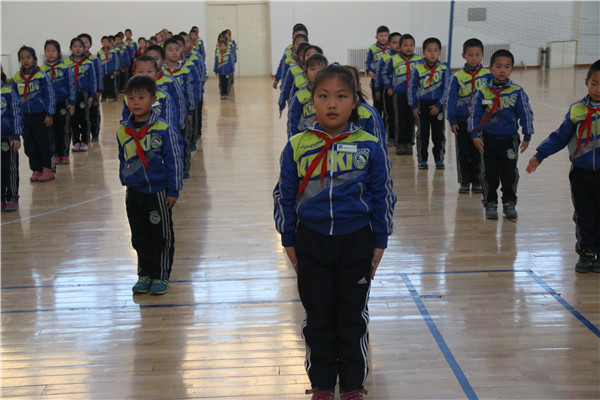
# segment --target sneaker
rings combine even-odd
[[[482,185],[480,184],[473,184],[472,187],[472,192],[475,193],[482,193],[483,191]]]
[[[85,143],[81,143],[80,146],[80,150],[78,150],[83,152],[88,151],[88,145]]]
[[[81,143],[75,143],[73,146],[72,151],[74,152],[78,152],[80,151]]]
[[[592,262],[592,271],[596,273],[600,273],[600,254],[597,254],[596,259],[595,258]]]
[[[469,193],[470,189],[469,185],[462,185],[462,183],[459,187],[458,192],[461,193]]]
[[[355,389],[351,391],[345,392],[340,389],[340,399],[343,400],[363,400],[363,395],[368,393],[365,389],[362,389],[358,388],[360,389]]]
[[[167,293],[169,283],[168,280],[152,279],[150,290],[150,294],[155,295],[161,295]]]
[[[503,212],[506,218],[511,219],[516,219],[518,218],[518,214],[515,208],[515,203],[511,201],[512,202],[507,202],[503,204]]]
[[[313,389],[306,390],[305,394],[312,394],[311,400],[334,400],[335,393],[334,389],[327,390],[323,390],[315,388]]]
[[[58,156],[55,156],[53,159],[54,163],[57,164],[62,164],[62,157]]]
[[[399,155],[412,155],[412,145],[409,143],[400,143],[396,145],[396,154]]]
[[[55,179],[55,175],[52,169],[44,167],[42,172],[38,179],[38,181],[43,182]]]
[[[183,179],[187,179],[190,178],[190,174],[189,170],[184,170],[183,175]]]
[[[1,204],[1,209],[4,210],[6,206],[6,202],[2,201]]]
[[[445,166],[443,161],[436,161],[435,163],[436,169],[445,169]]]
[[[38,181],[40,177],[42,174],[42,172],[37,171],[33,171],[32,176],[31,174],[30,181],[33,182]]]
[[[3,210],[8,211],[16,211],[20,208],[19,207],[18,201],[8,201],[3,208]]]
[[[593,265],[595,258],[594,253],[590,251],[583,251],[580,255],[579,259],[575,266],[576,272],[583,273],[588,273],[592,271]]]
[[[61,156],[61,160],[62,164],[70,164],[70,160],[68,156],[63,156],[62,158]]]
[[[418,168],[421,169],[428,169],[428,165],[426,161],[422,161],[418,163]]]
[[[390,147],[394,147],[395,145],[395,139],[393,138],[388,138],[387,141],[387,146]]]
[[[497,203],[490,203],[485,206],[485,217],[488,219],[498,219]]]
[[[148,276],[140,276],[139,275],[138,280],[134,286],[132,288],[132,292],[136,294],[144,294],[149,292],[152,284],[152,279]]]
[[[99,142],[99,137],[97,136],[92,136],[91,138],[91,142]]]

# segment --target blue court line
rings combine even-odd
[[[478,398],[469,382],[445,341],[435,323],[432,319],[427,309],[418,293],[414,287],[407,274],[400,274],[416,305],[424,319],[429,329],[437,343],[441,351],[452,370],[463,390],[469,400],[476,400]]]
[[[531,270],[525,271],[543,288],[557,301],[576,318],[593,333],[600,339],[600,329],[594,325],[565,300],[554,290],[540,277]]]
[[[26,313],[49,312],[76,311],[111,311],[118,310],[156,308],[200,307],[205,306],[236,305],[263,305],[300,303],[300,299],[293,299],[289,300],[268,300],[246,301],[219,302],[166,304],[152,304],[140,305],[134,304],[130,305],[118,306],[86,307],[70,307],[58,308],[38,309],[18,310],[2,311],[0,314],[17,314]],[[370,297],[370,300],[378,301],[391,300],[407,300],[412,298],[412,296],[383,296],[379,297]],[[423,298],[439,298],[442,296],[436,295],[424,295]]]

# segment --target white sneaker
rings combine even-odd
[[[80,146],[80,151],[84,152],[87,151],[88,151],[88,145],[84,143],[81,143]]]
[[[81,143],[75,143],[73,146],[72,151],[75,152],[79,152],[80,150]]]

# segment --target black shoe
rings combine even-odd
[[[190,176],[190,172],[187,170],[186,169],[183,173],[183,179],[188,179]]]
[[[515,203],[511,201],[503,204],[503,212],[507,219],[516,219],[518,218],[518,214],[515,208]]]
[[[600,252],[592,262],[592,271],[596,273],[600,273]]]
[[[497,203],[488,203],[485,207],[485,217],[488,219],[498,219],[498,213],[497,209],[498,207]]]
[[[467,184],[461,184],[459,187],[458,192],[461,193],[469,193],[470,189],[469,185]]]
[[[99,137],[97,136],[92,136],[91,138],[91,142],[97,142],[99,141]]]
[[[576,272],[583,273],[588,273],[592,271],[593,265],[595,258],[594,253],[589,251],[585,251],[580,254],[579,259],[575,266]]]
[[[472,192],[475,193],[481,193],[483,192],[482,185],[480,184],[473,184],[472,187]]]

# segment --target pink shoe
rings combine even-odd
[[[81,143],[75,143],[73,146],[72,151],[75,152],[79,152],[80,150]]]
[[[62,157],[58,156],[55,156],[53,160],[56,165],[61,164],[62,164]]]
[[[62,157],[61,158],[61,163],[64,164],[70,164],[70,160],[68,156],[64,156]]]
[[[80,144],[80,148],[79,150],[83,152],[88,151],[88,145],[84,143],[82,143]]]
[[[2,208],[6,211],[17,211],[19,208],[18,201],[10,201],[8,202],[7,202],[5,207]]]
[[[44,167],[42,173],[38,179],[38,181],[42,182],[51,180],[55,178],[55,175],[52,169]]]
[[[38,181],[40,177],[42,174],[42,172],[37,171],[33,171],[32,176],[31,174],[30,181],[33,182]]]

